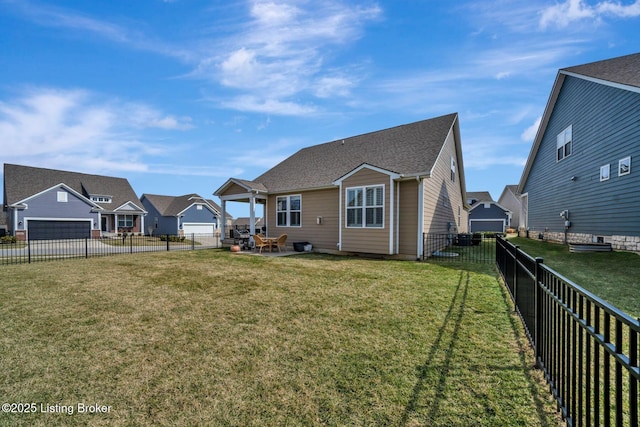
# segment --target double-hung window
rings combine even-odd
[[[276,200],[276,208],[277,226],[282,227],[301,227],[301,195],[290,195],[288,196],[278,196]]]
[[[380,185],[378,186],[356,187],[346,189],[346,211],[347,227],[354,228],[383,228],[384,224],[384,186]]]
[[[570,125],[559,134],[557,136],[557,156],[556,160],[558,161],[562,160],[567,157],[572,153],[572,125]]]

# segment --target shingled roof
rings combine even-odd
[[[590,63],[566,68],[562,69],[561,72],[572,73],[601,80],[640,88],[640,53],[628,55],[619,57]]]
[[[10,164],[4,164],[4,189],[5,205],[12,205],[20,202],[32,196],[59,184],[64,184],[78,193],[88,198],[92,195],[111,196],[111,203],[92,202],[108,211],[112,211],[129,202],[133,203],[143,211],[141,203],[132,188],[127,179],[42,168]]]
[[[221,213],[221,208],[214,201],[206,199],[195,193],[178,196],[171,196],[148,194],[143,194],[143,197],[147,199],[158,211],[162,216],[176,216],[195,203],[201,203],[208,204],[212,209],[218,213]]]
[[[333,187],[333,182],[363,164],[374,166],[402,175],[428,175],[433,167],[449,133],[457,120],[457,114],[454,113],[439,117],[321,144],[302,149],[250,182],[253,186],[262,184],[270,193]]]

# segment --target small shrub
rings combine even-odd
[[[17,239],[15,236],[11,236],[7,235],[0,238],[0,244],[10,244],[17,243]]]

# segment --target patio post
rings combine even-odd
[[[255,235],[255,198],[254,194],[251,194],[250,199],[250,235]]]
[[[221,207],[222,211],[221,214],[222,219],[221,220],[221,224],[219,224],[221,232],[222,239],[226,239],[226,200],[222,199],[221,202]]]

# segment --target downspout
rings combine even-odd
[[[418,224],[417,249],[418,247],[417,259],[420,260],[424,253],[424,178],[417,176],[416,179],[419,183],[418,188]]]
[[[401,219],[400,216],[400,183],[399,181],[395,184],[397,185],[396,200],[396,232],[395,245],[395,249],[397,253],[400,253],[399,246],[399,239],[400,235],[399,230],[399,223]]]
[[[389,188],[390,192],[390,197],[389,197],[391,205],[389,207],[390,216],[389,221],[389,255],[394,255],[394,243],[395,237],[394,239],[395,229],[395,197],[394,199],[395,191],[393,177],[389,176],[390,184]]]
[[[342,213],[343,198],[342,185],[342,181],[340,181],[339,188],[339,240],[337,244],[338,250],[342,252],[342,233],[343,221],[342,217],[343,211]]]

